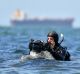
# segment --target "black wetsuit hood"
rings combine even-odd
[[[54,41],[55,41],[55,45],[58,46],[60,44],[58,42],[59,38],[58,34],[54,31],[50,32],[49,32],[47,36],[48,37],[53,37]]]

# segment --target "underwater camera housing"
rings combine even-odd
[[[46,43],[40,40],[34,40],[32,38],[29,44],[29,47],[30,51],[34,51],[40,53],[40,52],[45,50],[45,45]]]

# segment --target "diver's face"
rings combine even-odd
[[[55,45],[55,43],[53,37],[48,37],[48,40],[47,40],[50,45],[54,47]]]

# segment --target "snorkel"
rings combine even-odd
[[[61,41],[59,42],[60,46],[61,44],[64,40],[64,36],[61,32]]]

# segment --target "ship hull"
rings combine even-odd
[[[36,25],[41,24],[47,24],[45,25],[49,24],[52,25],[50,24],[55,25],[72,25],[73,21],[74,20],[42,20],[44,21],[36,20],[21,20],[23,21],[19,20],[11,20],[11,24],[14,25],[27,25],[34,24],[32,25],[38,24]]]

